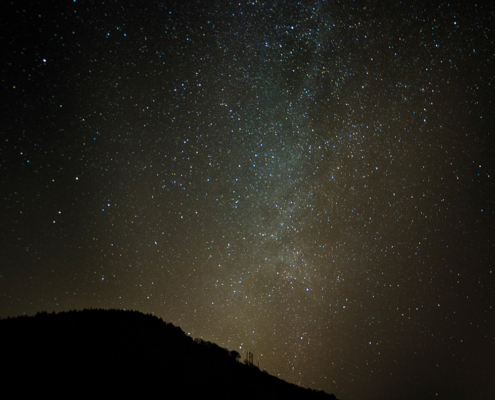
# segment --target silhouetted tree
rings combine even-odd
[[[231,351],[229,352],[231,353],[229,353],[231,357],[235,359],[237,362],[240,359],[241,355],[237,351],[233,350]]]

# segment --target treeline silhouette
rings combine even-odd
[[[319,399],[336,400],[335,396],[321,391],[302,388],[261,371],[250,363],[239,363],[240,354],[235,351],[229,351],[213,343],[192,339],[179,328],[156,317],[135,311],[90,309],[80,311],[61,312],[57,314],[39,313],[33,317],[17,317],[0,320],[0,363],[5,373],[0,377],[5,391],[10,385],[16,387],[18,394],[47,392],[51,394],[62,394],[67,396],[104,394],[119,395],[127,397],[149,395],[182,399],[209,397],[224,399]]]

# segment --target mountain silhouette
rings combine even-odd
[[[238,361],[239,353],[225,349],[213,343],[192,339],[179,328],[154,316],[134,311],[88,309],[81,311],[74,311],[49,314],[42,312],[33,317],[19,317],[0,320],[0,335],[1,341],[0,362],[5,372],[2,376],[4,391],[8,387],[17,388],[17,394],[45,394],[71,396],[89,395],[96,396],[105,395],[132,397],[151,395],[163,398],[268,399],[321,399],[336,400],[335,396],[324,392],[304,388],[291,384],[260,370],[249,362],[242,363]]]

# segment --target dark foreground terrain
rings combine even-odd
[[[8,370],[0,378],[4,388],[13,387],[18,395],[29,393],[48,394],[60,394],[71,397],[83,395],[117,395],[128,396],[158,395],[164,398],[208,398],[223,399],[322,399],[335,400],[335,396],[293,385],[261,371],[255,366],[239,362],[237,353],[228,351],[212,343],[194,341],[179,328],[153,316],[131,311],[113,310],[84,310],[54,314],[40,313],[33,317],[22,317],[0,320],[0,361],[3,371]]]

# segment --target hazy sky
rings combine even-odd
[[[495,357],[494,206],[494,13],[484,2],[258,1],[104,1],[3,2],[2,31],[0,154],[0,317],[88,308],[122,308],[151,313],[181,327],[187,333],[241,352],[251,351],[259,367],[290,382],[335,394],[341,400],[380,399],[481,399],[495,393],[492,364]]]

